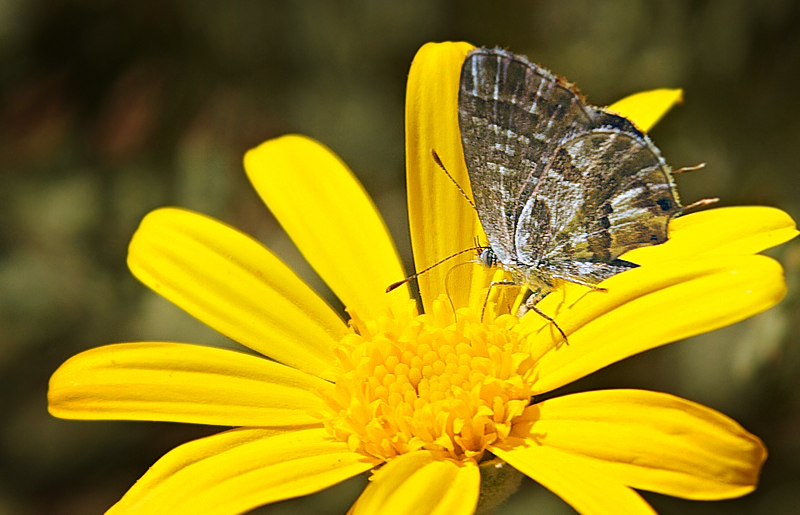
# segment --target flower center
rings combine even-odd
[[[442,453],[449,458],[479,460],[487,446],[507,437],[531,400],[530,380],[535,362],[530,351],[527,334],[515,316],[502,315],[489,321],[480,322],[480,314],[469,308],[461,308],[455,318],[446,301],[439,300],[431,314],[417,315],[414,306],[403,314],[365,322],[355,319],[351,322],[354,332],[345,336],[337,347],[338,365],[335,391],[324,399],[331,410],[326,417],[325,426],[336,438],[349,443],[352,450],[385,459],[420,449]]]

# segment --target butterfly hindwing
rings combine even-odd
[[[549,207],[552,212],[548,214],[550,232],[535,234],[525,230],[525,211],[520,218],[517,230],[517,250],[521,261],[532,263],[541,260],[550,262],[582,260],[606,263],[637,247],[662,243],[667,239],[667,223],[680,209],[669,170],[653,146],[638,134],[622,132],[614,128],[602,127],[574,137],[564,142],[564,148],[571,158],[571,166],[581,170],[580,177],[574,181],[567,178],[576,174],[548,174],[536,196],[538,201]],[[542,248],[536,255],[526,251],[537,247]]]

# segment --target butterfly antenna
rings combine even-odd
[[[720,198],[705,198],[696,201],[684,207],[685,212],[692,209],[714,204],[720,201]]]
[[[706,167],[706,164],[707,163],[703,162],[693,166],[682,167],[676,170],[671,171],[674,174],[678,174],[683,173],[700,170]]]
[[[480,249],[480,247],[469,247],[471,248],[464,249],[448,256],[421,270],[401,280],[391,284],[386,288],[385,292],[388,293],[411,280],[441,264],[459,255]]]
[[[444,172],[447,176],[453,183],[472,208],[477,211],[475,204],[456,180],[452,176],[447,170],[442,161],[435,150],[431,148],[431,153],[433,158],[436,163]]]

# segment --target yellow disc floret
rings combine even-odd
[[[417,315],[412,305],[407,313],[365,322],[355,319],[351,321],[354,331],[343,338],[335,351],[339,359],[335,392],[325,399],[332,412],[325,417],[325,425],[336,438],[348,442],[352,450],[388,460],[400,454],[422,449],[442,453],[443,457],[461,460],[480,460],[486,446],[506,438],[532,398],[529,382],[533,364],[526,336],[515,316],[503,315],[488,321],[480,322],[480,314],[469,308],[460,309],[454,317],[446,301],[439,301],[431,314]]]

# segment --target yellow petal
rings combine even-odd
[[[312,416],[309,412],[324,410],[324,404],[315,392],[329,390],[333,385],[316,377],[268,360],[234,351],[188,344],[143,342],[105,346],[81,353],[67,360],[52,376],[48,394],[49,410],[54,416],[73,419],[110,419],[167,421],[230,426],[288,426],[319,425],[319,419]]]
[[[747,254],[757,253],[790,240],[798,235],[795,222],[787,213],[775,208],[759,206],[743,206],[712,209],[679,217],[670,222],[669,231],[669,238],[664,244],[636,249],[625,254],[622,258],[643,265],[694,256],[705,255]]]
[[[345,164],[326,147],[311,139],[295,134],[268,141],[246,153],[244,163],[248,176],[261,197],[306,259],[345,305],[362,319],[372,319],[386,314],[392,306],[405,312],[409,295],[407,286],[386,294],[386,287],[405,276],[401,262],[385,225],[370,198]]]
[[[332,348],[346,332],[346,326],[331,308],[283,263],[258,242],[228,226],[209,218],[189,211],[168,208],[156,210],[145,217],[130,243],[128,265],[134,275],[155,291],[211,327],[240,343],[289,366],[321,376],[334,358]]]
[[[732,324],[765,310],[777,303],[785,295],[786,287],[781,266],[775,261],[764,256],[713,256],[669,262],[661,265],[636,268],[608,279],[602,284],[606,291],[590,291],[582,287],[571,285],[546,297],[538,306],[546,313],[555,314],[564,309],[563,317],[556,316],[556,320],[569,336],[569,345],[559,345],[539,359],[533,380],[534,394],[550,391],[619,360],[655,347]],[[540,324],[545,328],[539,337],[551,339],[558,334],[537,314],[530,311],[523,320],[523,324]]]
[[[474,247],[476,236],[483,233],[476,213],[457,187],[437,165],[431,155],[431,149],[435,150],[449,173],[465,192],[471,192],[462,149],[458,120],[458,92],[461,66],[467,54],[473,47],[465,43],[430,43],[423,46],[416,55],[410,69],[406,97],[406,163],[410,230],[416,269],[419,271],[458,252]],[[466,306],[474,294],[478,298],[489,277],[478,265],[455,266],[475,259],[475,252],[467,252],[432,269],[418,278],[420,293],[426,313],[432,311],[434,301],[440,293],[447,291],[456,308]]]
[[[477,505],[480,483],[480,474],[477,466],[473,464],[462,464],[449,460],[439,460],[424,450],[399,456],[389,462],[374,474],[370,483],[351,511],[355,515],[367,514],[374,515],[386,514],[397,515],[409,514],[422,515],[472,515]]]
[[[605,477],[632,487],[678,497],[700,500],[714,500],[738,497],[755,489],[760,469],[767,455],[762,442],[731,419],[704,406],[666,394],[639,390],[608,390],[579,393],[551,399],[529,408],[538,412],[529,437],[531,444],[556,449],[566,454],[582,456]]]
[[[629,119],[643,132],[647,132],[676,104],[682,102],[682,89],[657,89],[631,95],[620,100],[609,106],[606,110]]]
[[[526,447],[519,446],[510,451],[493,447],[490,450],[499,457],[560,497],[582,515],[655,515],[655,511],[633,490],[627,487],[616,479],[607,477],[592,467],[592,463],[588,460],[543,446],[532,444]]]
[[[223,515],[243,513],[265,504],[309,494],[322,490],[372,468],[377,462],[348,451],[346,443],[331,441],[324,429],[310,429],[271,437],[269,430],[257,429],[237,429],[184,444],[161,457],[107,514],[149,514],[153,513]]]

